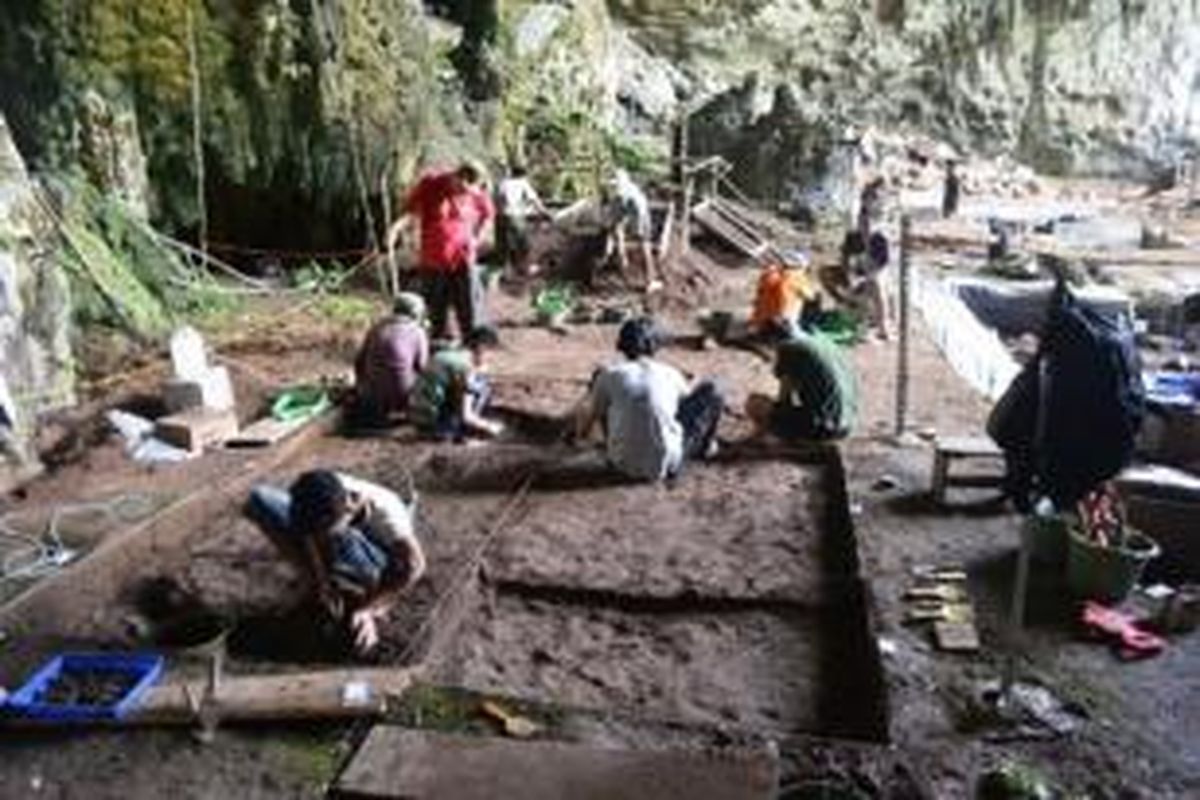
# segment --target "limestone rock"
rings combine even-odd
[[[4,120],[0,115],[0,370],[9,420],[5,458],[0,458],[0,483],[7,483],[14,470],[23,471],[33,459],[31,441],[39,413],[73,404],[73,367],[69,337],[70,304],[67,280],[57,260],[57,242],[53,226],[36,200],[35,190]]]

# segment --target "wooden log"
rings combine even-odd
[[[409,689],[420,677],[421,669],[350,668],[333,670],[222,678],[215,702],[205,697],[206,684],[203,680],[192,683],[174,682],[151,688],[137,705],[121,720],[70,721],[0,718],[0,726],[11,728],[82,727],[192,726],[205,719],[214,719],[218,724],[332,720],[381,717],[388,711],[390,703]]]

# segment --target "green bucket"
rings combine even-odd
[[[1160,548],[1154,541],[1140,532],[1128,530],[1124,547],[1103,546],[1084,536],[1078,528],[1070,527],[1068,533],[1067,564],[1067,584],[1072,593],[1078,597],[1115,605],[1124,601],[1136,585],[1147,563],[1160,554]]]
[[[1072,522],[1066,515],[1053,513],[1051,514],[1034,514],[1026,518],[1023,523],[1022,532],[1024,543],[1033,561],[1053,567],[1061,567],[1067,562],[1068,542],[1068,531]]]

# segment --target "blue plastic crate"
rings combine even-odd
[[[107,719],[119,720],[135,706],[141,697],[160,677],[164,668],[164,660],[160,655],[129,653],[65,653],[55,657],[41,667],[22,687],[11,694],[2,708],[5,714],[50,721],[77,721]],[[129,676],[131,684],[119,699],[111,703],[99,705],[53,703],[44,699],[44,695],[51,685],[63,675],[94,671],[118,672]]]

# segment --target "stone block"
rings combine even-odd
[[[222,366],[210,367],[201,380],[188,380],[174,379],[167,382],[164,388],[164,401],[169,414],[195,408],[202,408],[218,411],[230,410],[234,408],[234,398],[231,378],[227,369]]]
[[[219,443],[236,436],[238,432],[238,423],[236,415],[232,410],[219,411],[200,408],[196,408],[161,418],[157,421],[155,433],[158,438],[171,445],[194,452],[202,451],[207,445]]]

